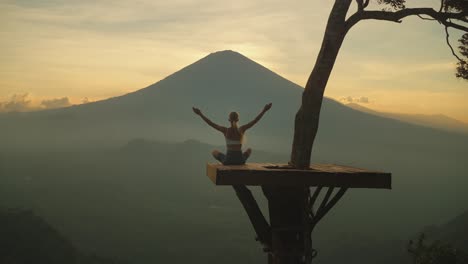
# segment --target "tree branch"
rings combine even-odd
[[[425,20],[435,21],[436,20],[432,18],[428,18],[424,17],[423,16],[418,14],[419,15],[417,15],[420,19]]]
[[[448,26],[445,26],[446,40],[446,42],[450,49],[454,57],[460,61],[460,62],[464,62],[455,52],[451,44],[450,43],[449,38],[450,36],[448,30]]]
[[[468,12],[439,12],[431,8],[406,8],[401,10],[392,12],[390,11],[364,11],[358,12],[349,17],[346,23],[346,32],[353,26],[357,23],[362,20],[381,20],[395,22],[400,23],[402,19],[411,16],[418,16],[425,15],[430,17],[442,23],[447,26],[456,28],[463,31],[468,32],[468,28],[464,26],[450,22],[448,19],[454,19],[459,20],[464,22],[468,22]]]
[[[369,1],[371,0],[356,0],[357,6],[358,8],[357,13],[364,11],[364,9],[369,5]]]
[[[450,27],[458,29],[463,31],[468,32],[468,27],[458,24],[454,23],[450,21],[439,21],[446,27]]]
[[[367,7],[369,5],[369,1],[371,0],[365,0],[363,4],[363,9]]]
[[[360,12],[364,10],[364,3],[363,1],[365,0],[356,0],[356,1],[358,8],[358,12]]]

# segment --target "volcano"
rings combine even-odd
[[[23,146],[53,147],[64,146],[82,146],[123,142],[137,138],[141,138],[164,141],[183,141],[189,139],[195,139],[208,143],[218,145],[222,144],[223,138],[219,133],[206,126],[191,110],[191,106],[197,106],[214,121],[220,124],[228,125],[227,116],[230,111],[237,111],[240,115],[240,124],[245,123],[253,119],[266,103],[273,102],[273,107],[256,127],[249,132],[247,144],[253,147],[276,152],[289,151],[292,140],[295,113],[299,109],[303,88],[244,56],[234,51],[219,51],[211,54],[159,81],[147,87],[125,95],[87,104],[73,106],[66,108],[26,113],[13,113],[0,115],[0,121],[5,124],[0,141],[0,146],[12,148]],[[436,142],[447,145],[459,145],[460,140],[467,143],[467,137],[410,124],[360,111],[349,108],[331,99],[324,98],[317,144],[322,146],[344,148],[354,148],[358,146],[391,146],[400,145],[421,146]]]

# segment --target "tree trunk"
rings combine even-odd
[[[315,65],[307,82],[302,97],[302,104],[295,117],[295,126],[293,143],[292,147],[290,164],[300,169],[308,169],[310,165],[312,148],[318,130],[320,113],[324,92],[330,75],[347,31],[345,22],[347,13],[350,7],[352,0],[336,0],[330,13],[321,47]],[[305,223],[302,236],[304,245],[303,250],[303,258],[301,263],[309,264],[316,255],[316,251],[312,249],[312,233],[314,225],[308,224],[309,220],[309,216],[304,213],[311,205],[302,203],[301,208],[295,207],[298,214],[302,213],[302,222]],[[310,193],[309,188],[297,188],[297,193],[302,193],[301,197],[308,197]],[[274,264],[296,264],[298,259],[292,260],[285,260],[281,259]]]
[[[268,264],[310,264],[317,253],[312,248],[312,242],[311,235],[316,222],[313,222],[309,215],[311,208],[309,200],[310,191],[308,187],[302,186],[262,186],[263,191],[268,200],[270,220],[270,227],[264,220],[257,221],[263,217],[250,192],[235,187],[237,193],[247,211],[257,233],[261,240],[270,242]],[[318,129],[319,117],[324,91],[342,43],[347,32],[345,20],[352,0],[336,0],[330,14],[320,52],[313,70],[308,80],[302,96],[302,104],[295,118],[295,128],[290,163],[297,168],[302,169],[309,168],[313,143]],[[262,235],[268,231],[269,235]],[[255,206],[249,205],[255,202]]]
[[[310,264],[316,252],[312,248],[311,233],[315,225],[309,217],[309,188],[302,186],[281,187],[275,186],[262,186],[263,191],[268,200],[270,217],[270,227],[265,221],[261,212],[251,194],[245,187],[234,186],[235,190],[249,215],[260,240],[264,243],[270,244],[268,262],[270,264]],[[321,48],[315,65],[306,85],[302,98],[302,105],[296,115],[294,138],[291,155],[291,164],[300,169],[309,168],[313,143],[318,129],[319,117],[324,91],[346,33],[345,19],[352,0],[335,0],[328,22]]]
[[[313,70],[308,80],[302,96],[302,104],[296,115],[295,120],[294,140],[293,141],[290,163],[300,169],[305,169],[309,167],[311,158],[311,153],[314,140],[318,130],[320,112],[325,88],[346,33],[345,21],[347,13],[351,4],[352,0],[335,0],[335,3],[330,14],[323,40],[322,45]]]

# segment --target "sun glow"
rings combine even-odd
[[[144,0],[131,5],[124,1],[117,0],[111,8],[105,3],[74,2],[68,4],[47,2],[35,4],[10,1],[0,3],[0,88],[0,98],[5,102],[14,95],[28,94],[31,100],[40,102],[46,98],[55,99],[66,97],[74,104],[79,103],[86,97],[92,100],[116,96],[140,89],[158,81],[213,52],[229,49],[239,52],[301,86],[305,85],[320,47],[330,3],[277,3],[266,8],[263,3],[244,0],[228,5],[207,0],[196,4],[190,1],[177,1],[173,3],[159,3]],[[329,81],[325,95],[337,99],[350,96],[366,97],[370,99],[369,107],[383,111],[436,114],[446,114],[468,122],[468,106],[460,98],[468,98],[466,82],[454,79],[454,60],[446,46],[443,33],[437,25],[410,19],[402,26],[391,23],[368,23],[356,28],[347,36]],[[457,38],[457,33],[452,33],[453,39]],[[193,12],[196,5],[198,12]]]

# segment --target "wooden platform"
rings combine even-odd
[[[292,186],[296,185],[311,186],[337,187],[360,188],[370,188],[391,189],[391,173],[373,171],[357,168],[339,165],[329,164],[317,164],[311,165],[310,170],[300,170],[292,168],[285,164],[257,163],[250,163],[243,165],[224,165],[217,163],[207,163],[207,176],[217,185],[249,185],[253,186],[264,185],[273,185]]]

